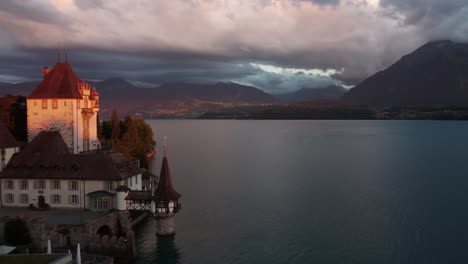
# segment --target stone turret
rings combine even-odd
[[[174,217],[177,212],[181,209],[181,205],[178,200],[181,196],[174,188],[172,184],[171,174],[170,173],[167,156],[165,151],[163,159],[159,181],[158,185],[154,193],[151,208],[152,208],[152,212],[155,217],[157,221],[157,229],[156,234],[160,236],[171,236],[175,234],[175,221]]]

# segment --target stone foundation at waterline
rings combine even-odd
[[[157,221],[157,229],[156,234],[160,236],[170,236],[175,234],[175,220],[174,216],[170,216],[168,217],[162,218],[158,218]]]

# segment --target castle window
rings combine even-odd
[[[109,200],[106,198],[97,198],[93,199],[93,209],[98,210],[105,210],[109,209]]]
[[[69,203],[72,204],[79,204],[79,196],[77,195],[70,195],[69,198]]]
[[[53,100],[52,103],[52,107],[53,109],[57,109],[58,108],[58,104],[57,100]]]
[[[53,180],[50,182],[51,188],[52,189],[60,189],[60,180]]]
[[[28,181],[26,180],[21,180],[20,183],[20,189],[23,190],[27,190],[28,188]]]
[[[42,109],[47,109],[47,100],[45,99],[46,100],[42,100]]]
[[[69,190],[76,191],[78,190],[79,186],[78,182],[76,181],[70,181],[69,184]]]
[[[61,202],[61,196],[57,194],[53,194],[55,195],[51,195],[51,203],[56,204],[60,204]]]
[[[34,100],[34,106],[38,105],[37,104],[36,100],[35,102]]]
[[[68,105],[67,104],[65,100],[64,102],[64,106]]]
[[[29,203],[29,199],[28,194],[20,194],[20,203],[25,204]]]
[[[86,99],[84,99],[84,107],[87,108],[88,108],[88,100]]]
[[[46,185],[45,180],[39,180],[38,183],[38,188],[41,189],[45,189],[46,187]]]
[[[138,182],[138,174],[135,178],[135,183],[137,186]]]
[[[14,195],[12,194],[7,194],[6,193],[5,198],[6,203],[14,203]]]
[[[105,181],[104,184],[104,189],[107,190],[113,190],[113,182],[111,181]]]
[[[14,184],[13,180],[7,180],[6,183],[6,189],[10,189],[10,190],[14,188]]]

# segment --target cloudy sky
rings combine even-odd
[[[53,66],[56,61],[56,47],[65,47],[69,49],[69,61],[82,79],[100,80],[112,77],[120,77],[142,86],[154,86],[164,82],[204,82],[231,81],[253,85],[268,92],[277,93],[292,91],[303,87],[314,88],[334,84],[353,85],[372,74],[389,66],[401,57],[429,41],[445,39],[468,43],[468,0],[218,0],[40,0],[1,0],[0,5],[0,82],[20,82],[40,79],[42,66]]]

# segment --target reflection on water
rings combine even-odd
[[[136,240],[138,259],[135,263],[146,263],[169,264],[176,264],[180,263],[180,253],[177,247],[176,242],[176,237],[164,237],[156,236],[156,220],[150,216],[146,220],[136,227],[136,234],[137,232]]]
[[[220,263],[293,264],[313,263],[328,264],[363,264],[468,263],[468,143],[468,122],[408,121],[319,121],[150,120],[159,144],[163,136],[168,135],[168,155],[174,187],[182,194],[183,209],[176,217],[177,233],[174,239],[156,239],[156,221],[150,217],[135,230],[139,257],[136,263],[191,263],[216,264]],[[158,156],[153,172],[158,174],[161,160]],[[162,153],[162,143],[158,145],[158,153]]]
[[[179,251],[175,244],[175,237],[163,237],[157,236],[157,244],[156,251],[155,262],[161,264],[175,264],[180,263],[179,261],[180,255]]]

